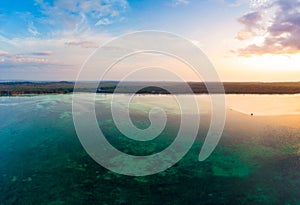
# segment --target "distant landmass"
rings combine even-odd
[[[61,81],[59,82],[0,82],[0,96],[34,95],[35,94],[64,94],[73,93],[75,82]],[[228,94],[300,94],[300,82],[273,82],[269,83],[257,82],[224,82],[225,93]],[[81,82],[76,84],[76,92],[86,92],[109,93],[135,93],[135,91],[146,83],[140,82],[128,82],[124,83],[116,89],[118,82],[114,81],[104,81],[99,84],[95,82]],[[170,94],[169,90],[176,94],[185,94],[189,93],[183,83],[179,82],[155,82],[155,86],[146,87],[136,92],[139,94]],[[204,82],[188,82],[189,86],[195,94],[204,94],[209,93]],[[221,91],[217,88],[222,84],[213,82],[209,82],[205,83],[211,88],[210,93],[218,94]]]

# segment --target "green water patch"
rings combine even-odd
[[[198,157],[205,137],[207,126],[200,130],[197,140],[187,154],[178,162],[168,169],[155,175],[140,177],[133,177],[121,175],[108,170],[93,161],[83,148],[76,134],[71,115],[72,109],[71,96],[45,97],[33,97],[34,102],[23,104],[18,100],[10,99],[11,106],[1,106],[0,113],[5,119],[1,118],[0,128],[0,204],[168,204],[300,204],[300,188],[299,130],[287,128],[268,126],[260,132],[245,129],[248,133],[238,133],[243,135],[232,134],[226,129],[220,142],[210,157],[203,162],[199,162]],[[108,140],[119,149],[128,153],[145,155],[158,152],[169,146],[175,138],[178,128],[178,119],[175,114],[169,115],[167,127],[159,137],[152,141],[143,143],[133,142],[117,130],[110,115],[106,114],[109,108],[108,99],[99,97],[99,102],[96,107],[102,116],[97,116],[99,125],[106,132]],[[150,124],[145,111],[141,105],[137,111],[132,113],[132,119],[141,129]],[[134,162],[122,162],[117,158],[108,159],[115,163],[129,163],[133,166],[144,166],[155,167],[155,164],[138,165]],[[43,109],[36,109],[37,104],[42,105]],[[169,160],[167,156],[162,156],[162,160]]]
[[[216,154],[209,159],[208,161],[212,162],[212,171],[214,176],[233,177],[246,177],[250,174],[250,170],[246,164],[238,157],[234,155],[226,156],[224,156],[221,152],[220,155]]]
[[[72,112],[64,112],[60,114],[59,118],[62,119],[70,119],[72,116]]]

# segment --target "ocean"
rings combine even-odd
[[[300,123],[298,127],[300,95],[279,96],[275,95],[231,95],[227,96],[226,124],[221,140],[209,158],[200,162],[198,157],[209,126],[211,109],[208,95],[201,95],[197,96],[200,109],[200,128],[196,139],[191,148],[183,158],[171,167],[162,172],[147,176],[129,176],[118,174],[103,167],[93,160],[80,143],[74,126],[72,114],[72,95],[49,95],[18,97],[0,97],[0,204],[147,204],[300,204]],[[145,156],[160,152],[172,144],[180,126],[181,113],[172,96],[158,95],[138,95],[133,98],[130,108],[130,115],[134,125],[141,129],[145,129],[151,125],[148,114],[152,106],[161,106],[165,108],[167,116],[167,122],[165,127],[158,137],[149,141],[135,141],[124,136],[118,129],[113,121],[110,109],[111,95],[98,94],[96,98],[96,108],[98,124],[109,142],[120,151],[132,155]],[[195,111],[191,110],[186,115],[193,115]],[[118,108],[122,111],[122,103]]]

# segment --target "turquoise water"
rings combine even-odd
[[[92,160],[81,145],[75,131],[72,119],[71,106],[71,95],[51,95],[47,96],[0,98],[0,204],[176,204],[300,204],[300,158],[298,150],[300,146],[300,129],[272,124],[229,110],[227,116],[226,126],[221,141],[211,156],[204,162],[198,162],[199,152],[208,127],[209,109],[204,99],[198,99],[203,104],[201,114],[202,122],[198,137],[192,148],[185,157],[174,166],[165,171],[158,174],[144,177],[133,177],[120,175],[105,169]],[[177,108],[170,103],[166,103],[168,118],[167,126],[159,137],[149,142],[135,142],[124,137],[114,126],[109,110],[109,95],[99,95],[97,99],[97,106],[99,125],[103,130],[111,144],[126,153],[141,155],[146,155],[158,152],[167,147],[173,141],[178,129],[180,118]],[[154,103],[162,104],[167,101],[165,96],[139,96],[134,101],[131,116],[136,126],[142,128],[149,126],[147,115],[150,106]]]

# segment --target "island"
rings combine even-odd
[[[187,82],[193,93],[198,94],[207,94],[208,92],[206,85],[210,86],[210,94],[217,94],[221,93],[218,87],[223,84],[225,90],[225,94],[300,94],[300,82],[226,82],[221,83],[211,82],[205,83],[201,82]],[[138,90],[137,94],[170,94],[171,90],[173,94],[188,94],[189,92],[185,87],[182,82],[154,82],[155,86],[149,86],[142,89],[137,89],[144,86],[144,82],[124,82],[116,89],[119,83],[118,81],[104,81],[99,83],[90,81],[92,82],[76,82],[76,92],[93,92],[110,94],[108,93],[134,93]],[[52,82],[39,82],[24,81],[20,82],[0,82],[0,96],[36,95],[45,94],[64,94],[73,93],[74,91],[75,82],[66,81]]]

